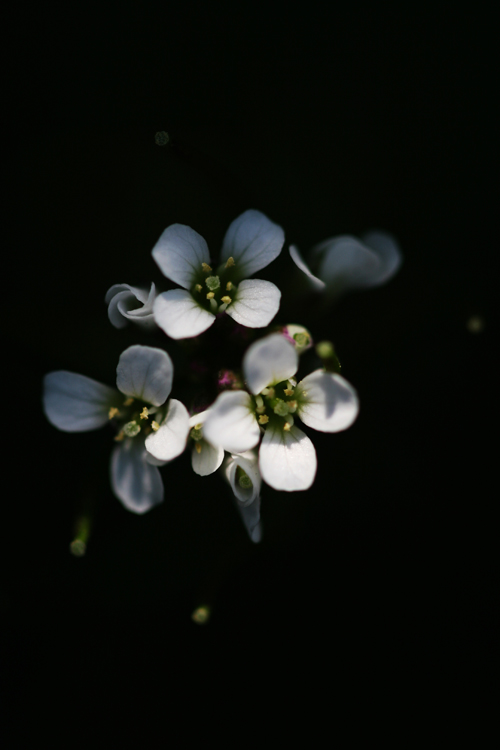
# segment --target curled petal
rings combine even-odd
[[[114,493],[126,508],[133,512],[141,514],[162,502],[164,498],[164,489],[160,473],[157,467],[152,465],[146,461],[146,452],[143,441],[139,439],[126,439],[112,451],[110,468],[112,489]]]
[[[121,397],[116,390],[85,376],[67,371],[56,371],[48,374],[44,377],[43,394],[43,404],[46,417],[58,429],[68,432],[79,432],[92,430],[103,426],[109,419],[109,408],[120,405]]]
[[[148,452],[155,458],[162,461],[169,461],[177,457],[184,451],[189,431],[189,414],[185,406],[179,401],[175,399],[170,399],[168,410],[166,417],[157,431],[148,435],[145,441],[145,445]]]
[[[198,444],[198,449],[193,445],[191,458],[193,471],[200,476],[206,476],[212,474],[221,466],[224,456],[224,448],[212,446],[207,440],[201,439]]]
[[[272,425],[267,428],[261,444],[259,455],[259,463],[261,475],[265,482],[275,489],[279,490],[290,491],[306,490],[313,484],[317,467],[316,453],[313,443],[301,430],[294,426],[288,431],[283,430],[280,425]]]
[[[165,229],[152,251],[153,257],[162,272],[166,277],[175,282],[185,289],[189,289],[202,268],[202,263],[209,264],[210,260],[208,246],[203,237],[190,227],[180,224],[173,224]]]
[[[211,408],[208,416],[203,426],[203,435],[213,446],[219,446],[232,453],[241,453],[256,446],[260,438],[260,430],[253,411],[253,405],[250,395],[244,391],[225,391],[220,394]]]
[[[254,279],[242,280],[237,289],[236,297],[230,306],[226,309],[226,313],[241,325],[252,328],[261,328],[267,326],[278,312],[281,298],[281,291],[272,283],[267,281]]]
[[[359,411],[359,401],[355,389],[340,375],[320,370],[316,370],[298,383],[295,394],[299,404],[298,414],[303,422],[314,429],[324,432],[336,432],[347,429],[355,420]]]
[[[122,328],[127,325],[127,320],[134,322],[144,327],[153,327],[155,324],[153,316],[153,305],[156,294],[154,282],[152,282],[149,295],[146,290],[140,287],[134,287],[127,284],[121,284],[113,285],[108,291],[105,298],[106,303],[108,303],[108,316],[112,324],[117,328]]]
[[[284,243],[284,230],[278,225],[273,223],[261,212],[254,210],[247,210],[231,223],[224,238],[221,256],[223,262],[232,256],[235,262],[235,270],[239,279],[246,278],[270,264],[280,253]]]
[[[294,346],[280,334],[272,334],[253,343],[246,352],[243,359],[243,368],[245,379],[251,392],[257,395],[264,388],[288,379],[294,375],[298,368],[298,355]]]
[[[356,238],[345,235],[325,241],[313,249],[313,253],[321,253],[318,275],[326,284],[329,291],[337,292],[355,288],[365,287],[373,285],[373,280],[379,276],[382,268],[382,262],[376,253]]]
[[[237,506],[245,527],[252,542],[259,543],[262,537],[262,529],[260,521],[260,505],[261,503],[260,496],[257,496],[253,502],[249,505],[243,505],[237,502]]]
[[[134,345],[126,349],[121,355],[117,368],[117,387],[125,395],[139,399],[155,406],[161,406],[167,399],[172,387],[173,373],[173,364],[168,354],[163,350],[146,346]]]
[[[154,306],[154,317],[157,324],[167,335],[174,339],[181,339],[195,337],[207,330],[214,322],[216,316],[199,306],[188,291],[180,289],[176,289],[160,294],[156,299]]]
[[[372,277],[370,285],[373,286],[382,284],[389,280],[398,270],[402,262],[402,255],[398,244],[393,236],[386,232],[372,230],[362,237],[363,242],[377,254],[381,262],[378,275]]]
[[[289,248],[289,253],[292,259],[299,269],[307,276],[313,287],[319,291],[325,288],[325,282],[317,277],[312,273],[303,259],[297,247],[292,244]]]
[[[242,454],[233,454],[225,466],[225,475],[238,502],[242,506],[247,506],[253,503],[259,496],[262,481],[258,466],[258,459],[254,452],[248,451]],[[238,466],[247,475],[251,482],[251,487],[242,487],[237,478],[237,472]]]

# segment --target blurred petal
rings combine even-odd
[[[307,276],[310,281],[312,286],[319,291],[325,288],[325,283],[315,276],[310,270],[303,259],[297,247],[292,244],[289,248],[289,253],[292,259],[299,269]]]
[[[381,272],[382,262],[376,253],[356,238],[347,235],[331,239],[314,248],[313,252],[322,252],[322,257],[319,266],[319,275],[330,290],[335,292],[353,288],[371,286],[373,282]]]
[[[154,306],[154,317],[157,324],[167,335],[174,339],[179,339],[195,337],[207,330],[214,322],[215,316],[198,305],[189,292],[181,289],[175,289],[161,294],[156,298]]]
[[[238,323],[251,328],[261,328],[267,326],[278,312],[281,298],[281,292],[273,283],[263,280],[247,279],[239,283],[236,293],[236,297],[230,306],[226,309],[226,313]]]
[[[259,455],[259,463],[262,479],[274,489],[288,491],[306,490],[313,484],[317,467],[316,453],[313,443],[301,430],[294,426],[288,431],[283,430],[279,425],[270,425],[266,430],[261,445]]]
[[[371,285],[381,285],[390,279],[398,270],[402,262],[402,255],[398,244],[393,236],[386,232],[377,231],[373,230],[365,234],[362,238],[363,242],[370,248],[375,251],[381,261],[381,266],[379,270],[378,276],[372,278]]]
[[[262,481],[258,466],[258,459],[255,452],[248,451],[242,454],[233,454],[225,467],[225,475],[239,504],[243,506],[251,505],[259,496]],[[239,466],[247,475],[251,481],[252,486],[248,488],[241,486],[237,479],[237,470]]]
[[[199,443],[201,449],[199,453],[193,443],[191,458],[193,471],[200,476],[206,476],[212,474],[221,466],[224,456],[224,449],[221,447],[214,447],[206,440],[202,439]]]
[[[288,341],[280,334],[272,334],[253,343],[246,352],[243,359],[243,370],[245,379],[250,390],[254,394],[258,394],[267,386],[276,384],[293,376],[298,368],[298,355],[293,344]]]
[[[120,406],[121,398],[116,390],[85,376],[67,371],[56,371],[47,374],[44,378],[43,395],[43,404],[46,417],[56,428],[69,432],[75,432],[88,431],[101,427],[108,422],[110,406]]]
[[[213,446],[219,446],[232,453],[241,453],[256,446],[260,438],[260,429],[253,411],[253,403],[249,394],[244,391],[225,391],[220,394],[211,408],[208,416],[203,426],[203,435]]]
[[[147,462],[145,458],[146,453],[143,441],[139,439],[126,439],[112,451],[110,470],[113,492],[127,509],[136,513],[143,513],[162,502],[164,498],[163,484],[159,470]]]
[[[233,221],[230,225],[224,239],[221,255],[221,259],[224,263],[229,257],[233,257],[235,264],[235,270],[239,279],[246,278],[271,263],[280,253],[284,243],[284,230],[278,225],[273,223],[261,212],[254,210],[247,210]]]
[[[189,414],[185,406],[179,401],[175,399],[170,399],[169,404],[168,411],[165,419],[158,430],[149,434],[145,441],[145,445],[148,452],[157,459],[163,461],[169,461],[177,457],[184,451],[189,431]]]
[[[172,387],[173,373],[173,364],[168,354],[163,350],[146,346],[134,345],[126,349],[121,355],[117,368],[117,387],[125,395],[139,399],[155,406],[161,406],[167,399]]]
[[[253,502],[249,505],[242,505],[237,502],[237,506],[251,541],[255,543],[260,543],[262,536],[262,529],[260,521],[260,505],[261,503],[260,496],[257,496]]]
[[[153,257],[163,274],[168,278],[187,290],[191,287],[196,277],[202,271],[202,263],[209,264],[210,258],[207,243],[197,232],[188,226],[180,224],[173,224],[165,229],[152,251]]]
[[[321,370],[317,370],[306,377],[297,385],[295,396],[299,402],[298,415],[303,422],[314,429],[324,432],[336,432],[347,429],[355,420],[359,411],[359,401],[355,389],[340,375]],[[300,394],[308,394],[303,396],[303,401]]]

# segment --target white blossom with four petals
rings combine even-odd
[[[188,226],[176,223],[166,228],[153,249],[152,255],[164,275],[182,287],[159,294],[154,304],[154,317],[158,326],[173,339],[180,339],[194,337],[202,333],[212,325],[218,313],[225,312],[241,325],[253,328],[267,327],[278,311],[281,295],[280,291],[272,282],[247,278],[268,265],[280,254],[284,241],[284,230],[259,211],[247,210],[231,223],[223,241],[219,269],[212,274],[209,249],[204,238]]]
[[[121,354],[117,368],[117,390],[82,375],[66,371],[57,371],[47,374],[44,379],[43,406],[48,420],[58,429],[68,432],[81,432],[100,428],[112,419],[132,413],[132,402],[139,403],[143,410],[143,418],[148,425],[147,404],[150,408],[149,414],[160,420],[159,428],[146,436],[140,424],[135,436],[128,436],[122,431],[121,440],[113,450],[111,458],[111,483],[114,493],[128,510],[142,514],[164,500],[164,489],[158,467],[178,456],[184,451],[189,430],[189,415],[183,404],[175,399],[170,399],[166,408],[166,402],[171,391],[173,379],[173,363],[165,351],[151,347],[135,345],[128,348]]]
[[[358,398],[355,390],[341,375],[317,369],[297,384],[294,379],[299,363],[298,353],[292,344],[280,334],[272,334],[253,343],[243,357],[243,373],[249,391],[226,391],[220,394],[212,406],[204,425],[204,435],[214,445],[219,445],[232,453],[241,453],[256,448],[264,431],[259,451],[259,469],[264,481],[277,490],[294,491],[308,489],[314,481],[317,465],[316,453],[312,442],[294,423],[294,415],[298,416],[306,425],[323,432],[336,432],[347,429],[355,420],[359,410]],[[283,397],[276,399],[275,386]]]

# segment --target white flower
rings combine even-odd
[[[114,493],[129,510],[141,514],[163,501],[163,484],[157,467],[179,455],[185,447],[189,429],[189,415],[182,402],[172,399],[165,404],[171,391],[173,376],[173,364],[167,353],[159,349],[136,345],[128,348],[121,354],[117,369],[117,390],[80,374],[64,371],[50,372],[44,379],[43,405],[46,416],[55,427],[67,432],[78,432],[96,429],[103,426],[110,420],[121,429],[115,439],[119,441],[111,454],[111,482]]]
[[[340,375],[320,370],[313,372],[297,384],[293,378],[298,368],[298,354],[294,346],[280,334],[273,334],[257,341],[250,346],[243,358],[243,373],[249,391],[228,391],[221,393],[211,408],[204,425],[204,435],[212,444],[221,446],[232,453],[242,453],[255,447],[259,444],[261,429],[264,433],[259,452],[259,467],[263,480],[276,489],[290,491],[309,489],[314,480],[317,466],[316,454],[312,441],[293,423],[296,415],[307,425],[322,432],[336,432],[346,429],[354,422],[359,410],[358,397],[353,387]]]
[[[227,461],[224,467],[224,472],[233,492],[236,504],[251,540],[256,543],[260,541],[262,533],[260,518],[260,489],[262,480],[258,466],[258,459],[255,451],[248,451],[241,454],[233,454]]]
[[[284,230],[258,211],[248,210],[231,223],[224,239],[221,255],[221,266],[214,272],[210,265],[210,256],[207,243],[197,232],[185,225],[173,224],[165,230],[151,252],[163,275],[183,287],[159,294],[154,304],[154,318],[159,327],[174,340],[198,336],[213,324],[216,314],[224,311],[240,324],[252,328],[266,327],[275,316],[279,308],[281,293],[272,282],[247,278],[273,261],[280,254],[284,241]]]
[[[155,283],[151,283],[149,294],[143,287],[134,287],[127,284],[115,284],[106,292],[105,301],[108,305],[108,316],[111,323],[117,328],[124,328],[129,320],[145,328],[151,328],[155,326],[153,314],[153,306],[156,296]]]
[[[313,274],[305,262],[296,246],[290,246],[289,253],[294,262],[307,276],[313,288],[335,295],[352,289],[378,286],[388,281],[398,270],[403,260],[398,244],[391,234],[379,231],[372,231],[365,234],[361,240],[349,235],[345,235],[323,241],[311,250],[310,259],[316,270],[317,275]]]

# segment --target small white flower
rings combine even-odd
[[[58,429],[68,432],[79,432],[97,429],[112,420],[121,427],[117,436],[118,444],[113,450],[111,460],[111,482],[114,493],[129,510],[141,514],[163,501],[164,490],[160,474],[157,467],[181,454],[185,447],[189,429],[189,413],[180,401],[169,399],[168,408],[165,403],[171,391],[173,376],[173,364],[167,353],[159,349],[136,345],[128,348],[121,354],[117,369],[117,390],[82,375],[66,371],[58,371],[47,374],[44,379],[43,406],[48,420]]]
[[[284,241],[284,233],[281,227],[273,223],[263,214],[254,210],[248,210],[231,223],[224,239],[219,267],[215,272],[210,265],[210,255],[206,241],[195,231],[186,225],[174,224],[166,228],[151,252],[163,275],[183,287],[159,294],[154,304],[154,317],[158,326],[174,340],[198,336],[213,324],[216,314],[224,311],[240,324],[252,328],[266,327],[275,316],[279,308],[281,293],[275,285],[267,281],[247,278],[273,261],[280,254]]]
[[[260,541],[262,533],[260,519],[260,490],[262,481],[258,465],[258,457],[254,451],[248,451],[242,454],[233,454],[227,461],[224,467],[224,472],[233,492],[236,504],[251,540],[256,543]]]
[[[117,328],[124,328],[129,320],[145,328],[151,328],[156,325],[154,320],[153,311],[153,306],[156,296],[155,283],[151,283],[149,294],[145,288],[131,286],[127,284],[115,284],[106,292],[105,301],[108,305],[108,317],[113,326]]]
[[[388,281],[398,270],[402,261],[401,251],[394,237],[388,233],[377,231],[372,231],[365,234],[361,240],[349,235],[345,235],[323,241],[312,249],[310,258],[317,275],[313,274],[303,259],[297,247],[292,245],[289,249],[290,256],[295,263],[307,276],[313,288],[334,295],[353,289],[379,286]]]
[[[354,421],[359,411],[358,397],[353,387],[340,375],[320,370],[313,372],[297,384],[294,378],[298,368],[298,354],[294,346],[280,334],[272,334],[252,344],[243,357],[243,373],[249,391],[228,391],[221,393],[211,408],[204,425],[204,433],[208,441],[233,453],[241,453],[256,447],[259,442],[261,430],[265,432],[259,451],[259,468],[263,479],[275,489],[289,491],[309,489],[314,480],[317,466],[316,453],[312,442],[293,422],[297,415],[306,425],[323,432],[336,432],[347,429]]]

